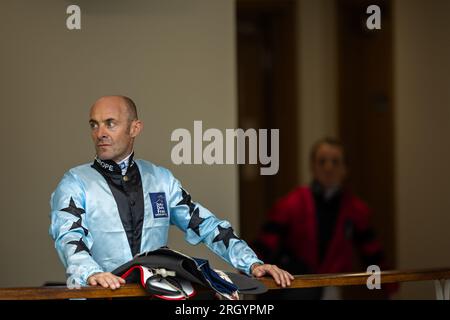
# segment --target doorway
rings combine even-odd
[[[338,112],[339,134],[346,147],[350,170],[348,182],[352,190],[367,203],[372,211],[372,224],[383,246],[387,263],[391,269],[395,267],[395,245],[394,142],[393,69],[392,34],[392,6],[391,1],[341,0],[337,2],[338,76]],[[381,30],[369,30],[366,26],[366,21],[369,16],[366,12],[367,6],[376,4],[381,8]],[[357,294],[352,294],[352,297],[366,298],[369,291],[365,288]],[[352,292],[352,290],[344,290],[344,298],[346,292]]]
[[[244,164],[239,167],[240,230],[240,235],[250,243],[254,241],[264,222],[266,213],[278,198],[293,189],[298,182],[297,163],[297,131],[296,70],[295,1],[273,0],[252,1],[244,0],[236,1],[237,43],[238,106],[239,127],[245,130],[249,128],[260,129],[279,129],[279,172],[274,175],[260,175],[259,165]]]

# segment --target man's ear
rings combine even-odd
[[[133,121],[130,127],[130,135],[133,139],[134,138],[139,135],[143,128],[143,122],[140,120],[133,120]]]

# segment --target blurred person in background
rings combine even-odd
[[[267,221],[254,245],[254,249],[264,260],[278,265],[293,274],[317,274],[353,272],[354,256],[357,252],[363,266],[378,265],[382,270],[387,268],[384,258],[382,248],[369,221],[371,212],[367,205],[343,185],[347,174],[347,166],[344,146],[339,140],[332,138],[323,138],[312,146],[310,157],[311,169],[313,179],[309,185],[299,187],[279,200],[268,213]],[[279,290],[265,295],[266,298],[303,299],[321,299],[323,295],[323,288],[310,288],[306,289]],[[397,289],[396,285],[383,285],[389,294]]]

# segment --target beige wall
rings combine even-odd
[[[333,0],[298,0],[298,32],[299,38],[297,51],[299,60],[298,67],[299,77],[298,98],[300,110],[298,114],[299,122],[299,144],[298,148],[300,161],[299,168],[301,183],[309,183],[311,178],[308,157],[310,148],[314,142],[326,135],[336,136],[337,132],[337,111],[336,66],[337,58],[335,20],[335,4]]]
[[[64,273],[47,232],[49,221],[49,196],[66,170],[75,165],[92,161],[94,151],[89,139],[87,116],[89,106],[98,97],[105,94],[118,93],[128,95],[135,99],[146,126],[136,145],[137,157],[147,159],[170,168],[195,198],[220,216],[228,219],[237,227],[237,172],[235,166],[175,166],[171,164],[170,151],[174,144],[169,140],[172,130],[183,127],[192,130],[193,120],[203,120],[205,127],[236,128],[235,50],[234,37],[234,1],[184,0],[156,1],[77,1],[82,11],[82,31],[68,31],[65,25],[66,7],[73,2],[56,0],[38,1],[0,1],[0,38],[3,44],[0,53],[1,120],[2,172],[0,232],[0,286],[39,285],[48,280],[64,280]],[[173,232],[170,246],[204,257],[206,249],[186,248],[179,232]],[[213,266],[224,267],[223,263],[213,259]]]
[[[450,9],[450,2],[446,0],[423,1],[419,0],[396,0],[395,5],[395,48],[396,126],[397,218],[398,268],[403,269],[434,267],[450,267],[450,238],[447,233],[450,228],[450,175],[447,168],[450,162],[449,140],[450,134],[450,23],[448,16]],[[434,298],[433,284],[429,282],[404,285],[401,298]]]

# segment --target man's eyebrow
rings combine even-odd
[[[116,119],[114,118],[109,118],[100,122],[107,122],[116,121]],[[93,119],[91,119],[90,118],[89,123],[98,123],[98,121]]]

